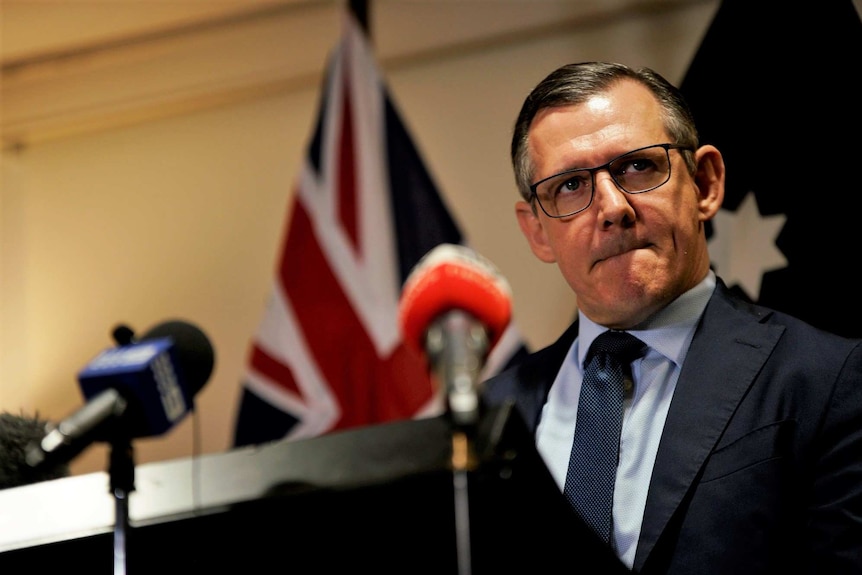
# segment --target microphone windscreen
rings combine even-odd
[[[426,254],[413,269],[404,284],[399,304],[398,319],[405,341],[417,351],[423,352],[425,333],[435,320],[447,311],[458,310],[467,312],[483,325],[488,333],[489,349],[495,345],[509,324],[511,317],[511,290],[508,283],[491,262],[466,246],[455,244],[440,244]]]
[[[183,372],[184,379],[189,395],[194,396],[205,385],[214,370],[215,356],[214,349],[209,339],[201,329],[185,321],[174,319],[156,325],[141,336],[141,341],[170,337],[173,343],[173,350],[176,360]]]
[[[35,469],[27,464],[27,451],[33,443],[38,444],[46,434],[50,422],[37,416],[17,415],[5,412],[0,414],[0,489],[14,487],[67,476],[71,473],[68,464],[63,462]]]

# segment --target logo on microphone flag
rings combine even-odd
[[[443,400],[431,381],[425,361],[402,340],[397,318],[401,286],[416,263],[438,243],[463,243],[465,239],[438,192],[391,99],[364,33],[350,10],[345,10],[341,39],[329,59],[315,128],[297,181],[269,301],[259,328],[251,343],[235,426],[234,446],[256,444],[284,438],[299,439],[354,427],[440,414]],[[514,324],[510,326],[485,363],[484,377],[495,373],[526,351]]]

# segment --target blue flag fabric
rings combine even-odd
[[[708,230],[713,267],[734,289],[751,300],[791,314],[827,330],[849,336],[862,336],[862,300],[859,296],[857,264],[862,254],[862,236],[855,218],[862,212],[862,183],[855,168],[862,149],[862,117],[858,82],[862,49],[862,20],[850,0],[809,3],[772,3],[775,9],[747,0],[723,0],[681,84],[701,130],[701,142],[714,144],[723,152],[728,172],[725,205]]]

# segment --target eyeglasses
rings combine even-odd
[[[666,143],[653,145],[637,149],[618,156],[603,165],[592,168],[580,168],[568,170],[541,180],[530,186],[530,190],[544,212],[551,218],[564,218],[578,213],[588,208],[591,204],[594,196],[596,172],[606,169],[618,188],[629,194],[637,194],[651,191],[665,184],[671,178],[671,164],[668,150],[675,149],[692,151],[691,147]]]

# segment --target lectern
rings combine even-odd
[[[127,557],[129,575],[211,573],[348,573],[457,575],[460,567],[456,528],[456,509],[452,462],[452,429],[447,417],[381,424],[298,441],[283,441],[187,459],[139,465],[136,471],[136,490],[131,494]],[[484,414],[472,440],[476,461],[466,474],[471,574],[543,573],[624,573],[628,572],[571,511],[535,449],[534,442],[514,408],[508,404]],[[102,473],[54,480],[0,491],[0,573],[84,572],[95,575],[112,573],[112,505],[107,478]]]

